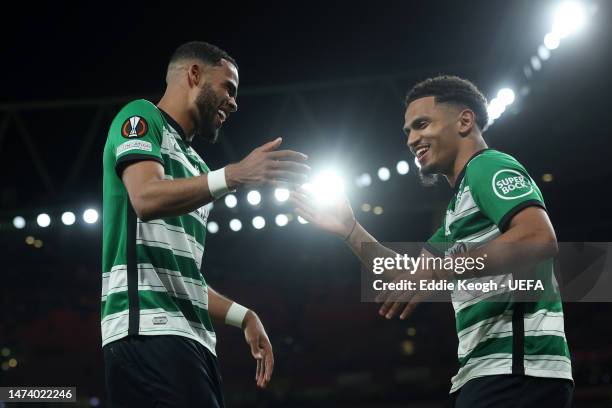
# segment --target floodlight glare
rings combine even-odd
[[[325,205],[331,204],[340,198],[344,192],[344,181],[336,172],[330,169],[331,170],[324,170],[315,177],[311,183],[307,183],[303,185],[303,188],[311,193],[318,204]]]
[[[287,215],[283,214],[278,214],[275,218],[275,223],[280,227],[286,226],[287,225],[289,220],[288,219]]]
[[[371,185],[372,180],[370,174],[366,173],[362,174],[356,178],[355,183],[358,187],[366,187],[370,185]]]
[[[247,195],[247,200],[249,203],[250,204],[254,206],[258,205],[261,201],[261,195],[258,191],[254,190],[251,190]]]
[[[282,188],[276,188],[274,192],[275,199],[280,202],[284,202],[288,200],[290,196],[290,193],[288,189]]]
[[[63,224],[69,226],[74,224],[76,220],[76,218],[75,214],[69,211],[62,213],[61,219]]]
[[[88,209],[84,211],[83,215],[83,219],[86,223],[91,224],[97,222],[99,216],[97,211],[94,209]]]
[[[389,180],[391,174],[389,169],[386,167],[382,167],[378,169],[378,173],[377,174],[379,178],[381,181],[385,181]]]
[[[25,219],[21,216],[16,216],[13,220],[13,224],[15,228],[19,229],[23,229],[25,227],[26,223]]]
[[[582,4],[576,1],[568,1],[561,4],[556,11],[555,14],[552,32],[562,39],[579,30],[583,27],[586,20],[586,12]]]
[[[513,90],[509,88],[503,88],[498,91],[497,95],[497,99],[505,106],[507,106],[511,104],[515,101],[515,94]]]
[[[237,232],[241,230],[242,226],[242,224],[240,220],[236,219],[232,219],[229,224],[231,230],[235,232]]]
[[[264,218],[260,216],[257,216],[252,219],[252,224],[254,228],[259,230],[260,229],[264,228],[266,223]]]
[[[236,207],[237,203],[237,199],[235,195],[231,194],[227,194],[229,195],[226,195],[224,201],[226,205],[228,208],[232,208]]]
[[[554,33],[548,33],[544,38],[544,43],[545,47],[549,50],[554,50],[558,48],[560,44],[560,38]]]
[[[219,231],[219,227],[217,223],[214,221],[209,221],[207,224],[207,229],[211,234],[215,234]]]
[[[44,213],[37,215],[37,223],[39,226],[44,228],[49,226],[51,221],[50,217],[48,214]]]

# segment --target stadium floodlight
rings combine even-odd
[[[266,223],[264,218],[260,216],[257,216],[252,219],[252,224],[254,228],[259,230],[260,229],[264,228]]]
[[[83,214],[83,219],[86,223],[91,224],[92,224],[96,223],[99,217],[99,216],[98,212],[94,209],[89,209],[85,210]]]
[[[298,216],[297,218],[299,223],[302,224],[306,224],[309,222],[303,218],[304,217]]]
[[[69,211],[62,213],[61,219],[63,224],[69,226],[74,224],[76,220],[76,217],[74,213]]]
[[[207,224],[207,230],[212,234],[216,234],[219,230],[219,225],[214,221],[209,221]]]
[[[49,215],[45,213],[42,213],[37,216],[37,223],[39,226],[44,228],[49,226],[51,222],[50,216]]]
[[[331,169],[328,169],[321,172],[315,177],[311,183],[307,183],[302,186],[303,188],[311,193],[317,203],[321,205],[327,205],[332,203],[339,199],[344,194],[345,185],[341,176],[335,171]]]
[[[360,175],[355,179],[355,184],[359,187],[366,187],[371,185],[372,180],[370,174],[366,173],[364,173]]]
[[[584,7],[580,2],[574,1],[568,1],[560,4],[555,13],[552,31],[558,38],[562,39],[580,30],[584,25],[586,21],[586,11]]]
[[[289,220],[286,214],[278,214],[275,218],[275,222],[277,226],[282,227],[286,226],[288,224]]]
[[[498,91],[497,95],[497,99],[505,106],[507,106],[511,104],[515,101],[515,94],[513,90],[509,88],[503,88]]]
[[[288,200],[290,195],[290,193],[288,189],[284,188],[276,188],[274,192],[275,199],[279,202],[284,202]]]
[[[236,196],[233,194],[229,194],[227,195],[226,195],[224,200],[225,204],[228,208],[232,208],[236,207],[238,201],[237,200]]]
[[[407,174],[409,171],[409,165],[407,161],[403,160],[401,161],[399,161],[396,166],[396,171],[399,173],[397,174],[403,175]]]
[[[241,230],[242,226],[242,224],[240,220],[236,219],[231,219],[229,225],[231,230],[235,232],[237,232]]]
[[[25,219],[21,216],[16,216],[15,218],[14,216],[13,223],[14,227],[18,229],[22,229],[26,226],[26,222]]]
[[[391,174],[389,169],[386,167],[383,167],[379,168],[377,173],[378,177],[381,181],[385,181],[389,180]]]
[[[251,190],[247,195],[247,200],[249,203],[250,204],[254,206],[258,205],[261,201],[261,194],[257,191],[255,190]]]
[[[490,121],[493,121],[499,118],[505,110],[506,107],[502,101],[498,98],[493,98],[495,99],[491,100],[487,108]]]

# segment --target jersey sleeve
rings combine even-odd
[[[537,206],[546,209],[540,190],[522,165],[511,156],[498,152],[493,152],[476,157],[468,166],[466,173],[466,179],[475,202],[486,217],[496,224],[501,232],[505,231],[509,225],[512,218],[523,209],[530,206]]]
[[[161,152],[163,122],[159,112],[155,106],[146,100],[136,100],[125,106],[117,115],[111,125],[108,136],[108,141],[110,152],[114,159],[116,173],[121,177],[122,170],[130,163],[143,160],[154,160],[160,162],[163,166],[163,160]]]
[[[442,257],[445,255],[445,251],[447,246],[444,225],[443,225],[428,239],[423,248],[435,256]]]

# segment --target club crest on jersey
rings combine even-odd
[[[134,138],[143,137],[147,133],[148,129],[148,125],[146,121],[143,117],[137,116],[132,116],[125,121],[122,126],[121,131],[122,136],[126,138]]]

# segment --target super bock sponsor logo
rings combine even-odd
[[[493,177],[492,182],[492,187],[495,194],[500,198],[506,200],[511,200],[526,196],[533,192],[533,186],[530,179],[518,171],[511,169],[504,169],[496,172]]]

